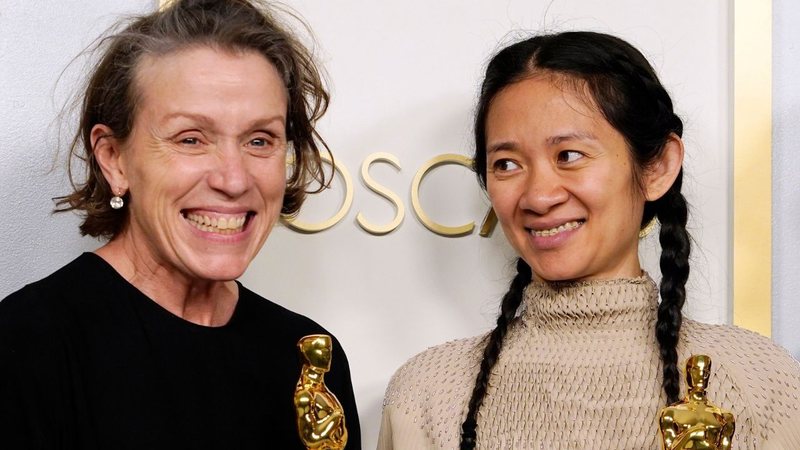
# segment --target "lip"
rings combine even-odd
[[[243,206],[227,205],[223,205],[219,206],[204,206],[181,209],[181,214],[193,213],[197,214],[234,215],[250,213],[255,213],[252,209]]]
[[[180,215],[186,225],[194,235],[209,240],[230,243],[238,242],[245,239],[249,235],[256,212],[247,208],[239,207],[224,206],[220,207],[204,207],[181,209]],[[202,230],[193,224],[188,217],[190,214],[196,216],[207,217],[215,222],[222,218],[230,219],[234,217],[240,218],[244,215],[244,223],[239,231],[230,230],[223,233],[219,232]]]
[[[582,229],[586,222],[586,219],[571,219],[567,220],[556,220],[540,221],[535,223],[530,226],[525,228],[532,247],[536,250],[551,250],[559,247],[565,244]],[[546,236],[537,236],[532,231],[541,231],[559,227],[571,222],[580,222],[576,228],[562,231],[554,235]]]
[[[529,230],[534,230],[538,231],[550,229],[560,227],[558,226],[564,225],[570,222],[585,222],[585,219],[581,217],[576,217],[574,218],[554,219],[540,220],[536,220],[525,224],[525,228]]]

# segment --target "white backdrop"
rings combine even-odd
[[[729,255],[730,42],[730,7],[727,1],[555,0],[411,0],[376,2],[365,0],[293,0],[287,4],[308,21],[316,36],[316,50],[329,75],[334,100],[321,128],[338,161],[351,174],[354,184],[352,209],[335,227],[316,234],[303,234],[278,226],[242,281],[260,294],[319,321],[340,338],[350,358],[366,448],[375,445],[383,392],[392,372],[410,356],[436,343],[486,331],[491,325],[509,277],[512,256],[498,227],[492,238],[479,237],[477,232],[458,238],[435,235],[419,222],[411,209],[410,188],[415,172],[430,158],[445,153],[471,154],[471,113],[486,58],[501,45],[531,32],[589,29],[613,33],[631,41],[649,57],[671,94],[686,125],[688,196],[692,207],[691,230],[696,241],[687,315],[707,322],[729,321]],[[55,80],[67,62],[120,13],[149,10],[156,2],[81,0],[58,1],[0,0],[0,152],[0,210],[14,228],[0,243],[0,297],[48,273],[97,243],[79,237],[74,216],[49,216],[52,197],[66,192],[62,172],[47,173],[54,157],[55,141],[48,127],[74,80],[68,72],[54,91]],[[488,206],[471,173],[460,166],[443,166],[431,172],[421,187],[421,205],[434,220],[451,225],[474,221],[479,226]],[[385,236],[369,235],[355,223],[358,211],[373,223],[388,223],[395,214],[392,205],[366,188],[359,178],[361,162],[373,152],[388,152],[399,159],[400,170],[385,164],[373,165],[371,175],[401,197],[407,215],[397,230]],[[311,200],[299,217],[307,222],[332,216],[344,198],[340,177],[332,190]],[[647,268],[657,279],[656,242],[648,238],[644,250]]]

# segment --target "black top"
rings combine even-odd
[[[121,277],[109,264],[93,253],[86,253],[48,277],[27,286],[0,302],[0,449],[73,449],[88,450],[127,449],[304,449],[297,432],[293,396],[301,366],[296,344],[303,335],[328,332],[315,322],[264,299],[239,284],[239,299],[230,322],[222,327],[205,327],[188,322],[168,312]],[[324,380],[344,406],[349,437],[347,449],[361,449],[359,423],[346,356],[335,338],[332,368]]]

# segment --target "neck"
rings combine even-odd
[[[122,234],[94,252],[106,261],[126,280],[160,306],[175,315],[195,324],[206,326],[221,326],[228,323],[233,314],[238,297],[238,287],[234,281],[225,281],[193,279],[176,270],[165,266],[152,258],[150,252],[141,250],[148,244],[136,242]]]
[[[653,281],[645,274],[639,278],[567,282],[541,282],[535,281],[527,287],[524,294],[522,320],[532,326],[558,332],[585,332],[589,331],[604,332],[608,330],[633,330],[650,335],[656,319],[658,303],[658,291]]]

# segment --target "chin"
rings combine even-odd
[[[535,278],[539,280],[555,282],[560,281],[577,281],[589,278],[589,277],[585,271],[573,270],[563,267],[563,263],[555,262],[548,262],[530,265],[534,274]]]
[[[241,271],[221,270],[219,271],[208,271],[208,272],[199,274],[201,279],[208,281],[212,281],[223,282],[232,281],[238,279],[244,272],[243,270]]]
[[[247,264],[242,264],[240,260],[234,261],[228,259],[217,261],[208,261],[191,271],[199,279],[211,281],[230,281],[238,278],[247,270]]]

